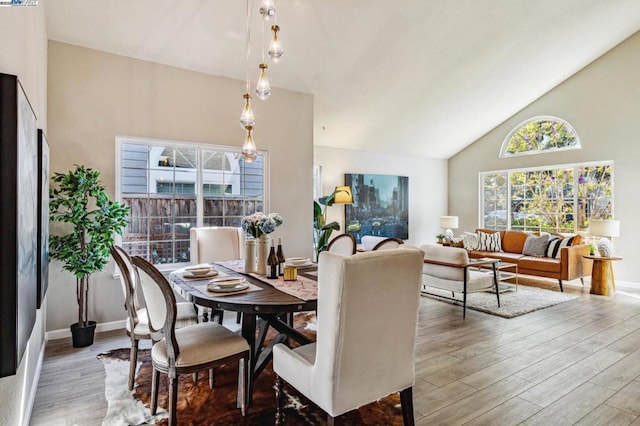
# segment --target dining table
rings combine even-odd
[[[210,263],[217,275],[245,278],[247,287],[241,291],[223,292],[209,291],[208,283],[213,279],[209,276],[200,277],[189,274],[187,268],[178,269],[169,274],[169,280],[176,291],[189,301],[197,305],[218,310],[241,312],[241,334],[250,346],[250,364],[247,388],[249,406],[252,405],[254,382],[272,358],[272,348],[279,343],[287,344],[292,340],[302,345],[312,342],[309,338],[293,328],[293,314],[297,312],[312,311],[317,310],[317,264],[311,264],[298,268],[298,275],[295,281],[285,281],[282,276],[272,280],[264,276],[244,272],[244,261],[227,261]],[[268,328],[272,328],[278,333],[265,345]]]

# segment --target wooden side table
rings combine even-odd
[[[604,257],[589,255],[582,256],[593,261],[591,281],[591,288],[590,293],[592,294],[608,296],[615,294],[615,283],[612,265],[612,261],[622,260],[622,257],[612,256],[614,257]]]

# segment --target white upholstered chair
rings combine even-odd
[[[197,372],[201,370],[208,370],[219,365],[235,362],[239,363],[238,399],[244,416],[247,400],[246,384],[248,379],[249,346],[244,338],[220,325],[210,322],[198,324],[176,329],[177,311],[175,296],[170,284],[164,275],[143,258],[135,256],[132,261],[137,270],[144,297],[148,304],[149,326],[152,336],[158,335],[163,337],[154,344],[151,351],[153,370],[151,398],[151,411],[155,416],[157,408],[159,376],[161,372],[168,375],[169,383],[169,425],[177,424],[176,407],[179,375]],[[212,372],[210,372],[210,387],[212,387]]]
[[[327,251],[344,255],[352,255],[356,253],[356,242],[354,237],[350,234],[345,233],[337,236],[331,240],[327,248]]]
[[[397,238],[391,237],[382,240],[375,244],[375,245],[372,249],[372,251],[381,250],[394,249],[399,248],[403,243],[404,245],[404,241]]]
[[[497,272],[495,268],[496,259],[477,260],[470,260],[466,249],[443,246],[424,245],[420,247],[424,252],[424,263],[423,270],[424,284],[423,293],[430,294],[428,287],[432,287],[452,292],[452,297],[457,293],[463,293],[463,320],[466,316],[467,293],[491,290],[495,290],[498,308],[500,305],[500,297],[498,289]],[[493,273],[476,270],[483,264],[487,266],[493,266]],[[440,298],[444,296],[437,294]],[[458,299],[451,300],[459,301]]]
[[[245,234],[241,227],[219,227],[215,226],[211,227],[191,228],[190,233],[190,256],[192,264],[209,263],[219,261],[223,261],[244,259]],[[223,317],[223,311],[215,311],[218,315],[219,323],[222,323]],[[205,309],[205,320],[208,312]],[[239,323],[240,317],[239,312],[237,316]]]
[[[149,327],[147,309],[140,307],[138,295],[137,276],[129,256],[120,246],[112,246],[110,250],[113,257],[120,272],[120,279],[125,300],[125,308],[127,312],[126,329],[131,341],[130,360],[130,365],[128,381],[128,389],[132,391],[134,384],[138,349],[140,340],[151,339],[151,333]],[[176,328],[192,325],[198,323],[198,316],[193,304],[189,302],[179,302],[177,306]]]
[[[355,256],[345,256],[329,252],[322,252],[319,259],[317,342],[292,349],[282,344],[277,344],[273,351],[273,368],[277,375],[276,392],[278,402],[277,423],[283,421],[282,402],[282,379],[327,412],[329,424],[333,424],[335,417],[393,393],[400,392],[404,422],[413,425],[412,387],[414,383],[414,349],[420,297],[420,283],[424,252],[416,248],[407,246],[397,250],[361,253]]]
[[[361,246],[362,250],[367,251],[372,251],[375,246],[380,242],[386,239],[387,237],[365,235],[361,237]]]

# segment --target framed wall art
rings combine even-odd
[[[359,244],[362,235],[370,235],[400,238],[404,240],[408,239],[408,177],[387,175],[351,174],[345,174],[345,185],[351,187],[354,202],[345,206],[345,224],[346,232],[354,236]]]
[[[37,299],[37,273],[38,181],[38,150],[36,116],[16,75],[0,74],[0,198],[2,202],[0,214],[0,271],[2,278],[0,285],[0,378],[15,374],[20,363],[35,323]]]
[[[38,219],[37,236],[38,245],[37,260],[37,308],[40,308],[48,287],[48,280],[49,264],[48,260],[49,228],[49,148],[46,136],[42,129],[38,129],[37,133],[38,137],[38,208],[37,215]]]

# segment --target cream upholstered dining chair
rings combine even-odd
[[[376,243],[372,249],[372,251],[380,250],[395,249],[399,247],[404,244],[404,241],[400,239],[392,237],[388,237]]]
[[[420,299],[420,281],[424,254],[419,248],[407,246],[397,250],[360,253],[355,256],[345,256],[323,251],[319,258],[317,342],[292,349],[282,344],[277,344],[273,350],[273,367],[276,374],[276,392],[278,404],[277,423],[283,421],[283,379],[326,412],[331,425],[335,417],[395,392],[400,392],[404,423],[413,424],[412,387],[415,379],[414,364],[414,349]],[[379,315],[383,311],[389,315]]]
[[[350,234],[345,233],[337,236],[331,240],[327,248],[327,251],[340,254],[347,255],[352,255],[356,253],[356,241],[354,237]]]
[[[136,268],[145,299],[148,303],[149,327],[152,336],[160,334],[163,338],[154,344],[151,351],[153,369],[151,403],[151,412],[155,415],[157,407],[159,376],[161,372],[168,375],[169,383],[169,425],[177,424],[176,406],[179,375],[212,369],[213,367],[239,361],[238,399],[244,416],[247,405],[246,385],[248,378],[249,354],[249,346],[245,339],[222,326],[211,322],[203,323],[176,329],[177,311],[175,296],[170,284],[164,275],[151,264],[142,258],[136,256],[131,259]],[[213,384],[211,379],[208,384]]]
[[[111,246],[110,251],[120,272],[120,279],[125,301],[125,310],[127,311],[126,330],[131,340],[130,361],[130,365],[128,381],[128,389],[132,390],[134,386],[135,374],[137,363],[137,355],[140,340],[152,339],[149,327],[147,309],[140,307],[138,295],[137,276],[129,256],[120,246]],[[177,306],[176,328],[192,325],[198,323],[198,316],[193,304],[189,302],[179,302]]]
[[[244,254],[245,234],[241,227],[220,227],[214,226],[212,227],[191,228],[190,233],[190,256],[192,264],[209,263],[219,261],[223,261],[244,259]],[[216,311],[220,325],[223,320],[223,311]],[[240,312],[237,315],[237,322],[240,322]]]

